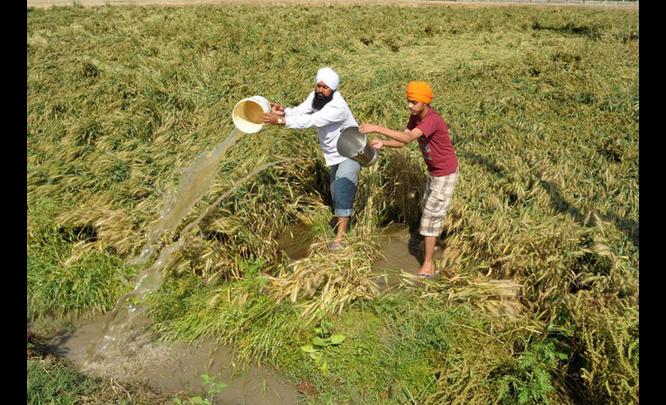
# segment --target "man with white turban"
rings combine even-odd
[[[337,142],[342,130],[352,126],[359,126],[345,100],[337,90],[340,81],[337,73],[329,67],[324,67],[317,71],[315,88],[300,105],[292,108],[287,108],[277,103],[271,103],[271,113],[264,114],[263,122],[267,124],[280,125],[295,129],[317,128],[319,142],[326,164],[330,169],[330,190],[333,201],[333,212],[337,219],[335,240],[329,245],[329,249],[338,251],[342,246],[342,241],[349,223],[349,219],[353,212],[352,207],[357,187],[360,164],[339,154],[337,148]]]

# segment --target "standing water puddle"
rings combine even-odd
[[[381,257],[373,264],[373,272],[380,275],[377,280],[377,284],[381,291],[396,287],[400,284],[402,272],[416,274],[420,268],[423,258],[423,244],[422,239],[418,234],[418,230],[414,233],[410,233],[407,225],[403,224],[392,224],[383,229],[378,241],[381,247]],[[441,249],[436,249],[434,257],[435,262],[441,257]]]
[[[278,247],[293,261],[309,256],[311,245],[314,239],[314,235],[311,229],[311,226],[303,223],[299,223],[290,227],[278,237]]]
[[[401,273],[408,273],[414,274],[419,270],[423,257],[423,245],[422,238],[417,233],[410,233],[407,224],[392,224],[382,230],[378,240],[381,247],[381,256],[372,266],[373,272],[377,277],[376,282],[381,291],[398,286],[402,278]],[[309,256],[314,235],[309,224],[299,223],[290,227],[278,237],[278,247],[293,261]],[[434,257],[435,261],[441,257],[441,250],[437,249]]]
[[[205,396],[207,390],[202,381],[202,375],[207,374],[216,381],[226,384],[224,390],[215,396],[215,403],[228,404],[289,405],[298,403],[300,396],[295,386],[287,382],[277,374],[275,370],[266,366],[249,366],[244,370],[234,369],[232,350],[227,346],[219,346],[212,342],[204,341],[194,344],[156,342],[146,330],[150,322],[144,316],[137,316],[133,323],[134,327],[123,340],[123,345],[111,345],[107,348],[105,362],[95,362],[93,367],[88,366],[88,372],[123,382],[133,382],[138,380],[165,393],[181,393],[180,398],[196,395]],[[105,314],[80,325],[73,334],[59,336],[53,350],[56,354],[63,355],[75,364],[81,366],[86,363],[87,350],[91,342],[104,338],[104,326],[111,318],[111,314]]]
[[[245,181],[272,164],[257,167],[249,174],[235,183],[193,221],[184,227],[176,241],[160,249],[155,261],[138,275],[134,290],[119,299],[113,311],[79,327],[75,334],[60,336],[55,343],[53,351],[69,358],[85,372],[122,381],[140,379],[166,392],[204,392],[201,375],[206,374],[227,386],[218,396],[225,404],[292,404],[297,402],[298,395],[295,387],[281,381],[267,368],[251,368],[240,375],[234,375],[233,358],[230,348],[207,343],[196,345],[157,343],[147,331],[150,322],[145,315],[144,301],[147,295],[158,290],[163,283],[163,273],[175,260],[179,251],[185,243],[188,232]],[[157,251],[159,239],[166,233],[173,232],[210,187],[217,173],[218,165],[227,149],[234,144],[242,133],[235,128],[225,140],[210,152],[200,154],[189,168],[183,171],[178,185],[168,196],[159,219],[148,234],[148,239],[138,256],[128,262],[134,265],[144,264]]]

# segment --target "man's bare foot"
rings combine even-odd
[[[343,242],[338,240],[335,240],[327,246],[330,251],[335,251],[340,250],[343,246]]]

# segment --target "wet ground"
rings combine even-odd
[[[111,314],[105,314],[94,319],[80,321],[75,333],[56,336],[51,343],[51,352],[66,358],[83,371],[90,375],[113,379],[119,382],[143,382],[162,393],[173,394],[180,393],[180,398],[187,399],[195,395],[205,397],[207,390],[202,381],[204,373],[227,386],[215,398],[215,403],[234,405],[295,404],[302,402],[302,398],[295,385],[289,382],[269,366],[250,366],[244,370],[234,366],[232,350],[227,346],[218,346],[212,342],[200,342],[196,344],[178,344],[154,341],[142,326],[148,326],[148,320],[133,322],[137,327],[123,335],[116,335],[123,340],[122,344],[109,348],[104,358],[92,361],[89,357],[92,345],[104,338],[105,326]]]
[[[205,397],[207,390],[201,377],[205,374],[226,385],[223,391],[215,396],[215,403],[235,405],[248,404],[269,404],[274,405],[303,403],[304,399],[295,383],[289,381],[268,365],[255,365],[242,369],[234,364],[232,349],[228,346],[220,346],[210,341],[203,341],[193,344],[159,342],[148,331],[149,321],[140,312],[122,311],[115,316],[109,313],[90,319],[77,321],[73,328],[76,332],[54,336],[50,345],[52,353],[66,358],[86,374],[128,383],[142,382],[164,394],[179,394],[180,398],[187,399],[195,395]],[[422,262],[422,240],[417,232],[410,232],[405,224],[393,224],[382,230],[378,240],[381,247],[381,256],[373,266],[373,271],[377,276],[376,281],[381,291],[386,292],[400,287],[403,278],[417,272]],[[297,260],[307,256],[315,237],[307,224],[296,224],[283,233],[278,240],[279,246],[291,260]],[[512,284],[505,294],[516,295]],[[498,290],[491,280],[489,287],[502,293],[503,289]],[[439,248],[434,255],[436,260],[441,256]],[[99,350],[101,341],[104,345],[103,350]],[[109,330],[110,325],[120,329]],[[505,304],[507,300],[501,299],[500,303]],[[111,335],[112,341],[106,342]]]
[[[66,358],[86,374],[115,380],[119,382],[142,382],[162,393],[180,395],[184,400],[195,395],[205,396],[208,391],[201,378],[205,374],[226,385],[223,391],[215,396],[215,403],[235,405],[248,404],[256,405],[269,404],[274,405],[303,403],[304,399],[294,383],[289,381],[268,365],[255,365],[242,369],[234,364],[232,349],[228,346],[219,346],[213,342],[202,341],[195,344],[159,342],[148,332],[149,321],[141,312],[123,310],[115,314],[109,313],[90,319],[78,320],[74,327],[75,332],[60,335],[53,338],[50,345],[52,353]],[[410,233],[406,225],[396,224],[384,229],[378,239],[381,247],[381,256],[373,266],[377,284],[382,291],[398,288],[405,273],[417,273],[422,260],[422,241],[417,233]],[[278,240],[279,246],[291,260],[297,260],[307,256],[315,237],[307,224],[296,224],[282,234]],[[439,257],[439,249],[435,258]]]
[[[314,234],[311,232],[310,225],[299,223],[289,228],[278,237],[278,246],[287,256],[292,261],[294,261],[308,256],[311,245],[314,239]]]
[[[402,224],[393,224],[384,229],[379,239],[382,257],[373,264],[373,271],[378,274],[377,283],[381,291],[392,289],[398,287],[404,273],[415,274],[418,272],[423,261],[423,242],[422,238],[417,231],[411,233],[406,225]],[[436,261],[441,257],[441,249],[437,248],[435,252],[434,259]]]
[[[381,249],[381,257],[373,264],[373,271],[377,276],[376,281],[381,291],[399,287],[403,273],[416,274],[423,260],[423,243],[418,231],[410,232],[406,224],[393,224],[383,229],[378,239]],[[281,235],[278,240],[279,248],[293,261],[306,257],[309,253],[314,238],[307,224],[296,224]],[[441,251],[438,247],[435,253],[435,261],[441,256]]]

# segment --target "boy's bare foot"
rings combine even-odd
[[[431,278],[436,274],[435,270],[434,265],[430,264],[426,264],[424,263],[417,274],[415,275],[418,277],[427,278]]]

